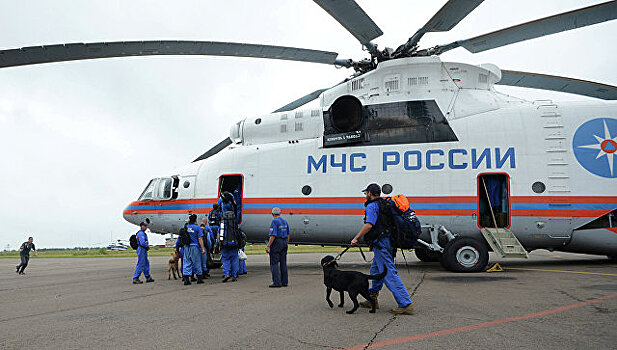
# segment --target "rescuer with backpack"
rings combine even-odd
[[[392,293],[399,307],[390,310],[395,314],[413,314],[414,310],[411,298],[399,275],[394,262],[394,254],[396,247],[392,247],[391,241],[392,229],[394,225],[393,218],[389,205],[385,199],[381,198],[381,189],[379,185],[372,183],[363,190],[366,197],[365,207],[365,223],[358,234],[351,241],[351,246],[356,245],[359,239],[364,237],[364,241],[373,249],[374,257],[370,270],[371,275],[376,275],[382,272],[385,267],[387,270],[386,276],[380,280],[373,280],[372,287],[368,289],[374,299],[378,309],[377,299],[379,292],[382,288],[384,283]],[[369,301],[361,303],[362,307],[370,307]]]
[[[202,276],[202,255],[205,254],[204,235],[203,231],[200,226],[197,225],[197,215],[191,214],[189,217],[189,223],[185,226],[185,230],[181,230],[180,235],[180,239],[184,246],[183,269],[182,273],[183,275],[184,285],[191,285],[190,277],[193,273],[197,276],[197,284],[204,284]]]
[[[135,235],[131,236],[129,240],[132,247],[137,250],[138,259],[133,278],[133,284],[139,284],[143,283],[139,278],[143,271],[147,283],[155,281],[150,274],[150,267],[148,258],[149,244],[148,238],[146,233],[147,225],[145,222],[140,222],[140,229]]]

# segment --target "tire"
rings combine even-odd
[[[607,256],[610,261],[613,262],[617,262],[617,255],[609,255]]]
[[[418,248],[414,250],[416,256],[420,261],[425,262],[436,262],[440,261],[441,255],[441,253],[436,252],[426,249],[422,248]]]
[[[440,262],[443,267],[448,270],[454,272],[477,272],[484,271],[488,263],[488,248],[485,242],[473,238],[465,237],[458,237],[447,244],[442,255]]]

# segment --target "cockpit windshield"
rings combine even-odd
[[[158,179],[152,179],[148,184],[145,189],[142,193],[139,198],[139,200],[148,200],[153,198],[154,193],[155,185],[158,181]]]

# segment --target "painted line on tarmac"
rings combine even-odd
[[[345,350],[361,350],[367,348],[373,348],[382,347],[417,341],[420,340],[457,333],[495,326],[507,323],[545,316],[597,303],[611,299],[617,298],[617,294],[607,296],[559,307],[542,311],[504,319],[485,322],[457,328],[448,329],[422,334],[412,336],[397,338],[376,342],[367,347],[366,344],[359,345],[343,349]]]
[[[566,273],[579,274],[588,274],[592,275],[611,276],[617,276],[617,274],[604,273],[586,272],[581,271],[561,270],[548,269],[526,268],[514,268],[508,267],[504,269],[507,270],[522,270],[531,271],[552,272]]]

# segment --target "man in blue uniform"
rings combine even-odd
[[[29,260],[29,255],[31,250],[34,251],[35,257],[38,253],[33,242],[33,237],[29,237],[27,241],[23,243],[20,247],[20,260],[21,260],[20,264],[16,266],[16,273],[23,275],[25,274],[24,271],[28,264]]]
[[[379,292],[382,288],[384,283],[392,293],[398,305],[398,307],[390,311],[395,314],[413,314],[414,310],[410,296],[401,279],[395,266],[393,257],[394,253],[390,243],[390,229],[385,225],[388,221],[386,215],[391,215],[390,213],[386,213],[383,204],[384,200],[380,197],[381,193],[381,189],[379,185],[372,183],[363,191],[366,197],[365,207],[365,223],[358,234],[351,241],[351,246],[356,245],[359,239],[366,235],[365,240],[371,246],[374,253],[374,258],[369,272],[373,275],[383,272],[384,266],[388,269],[386,275],[382,280],[373,280],[372,286],[369,290],[376,303]],[[371,307],[369,301],[361,303],[362,307]]]
[[[219,235],[219,245],[221,248],[221,255],[223,275],[223,284],[231,278],[232,283],[237,280],[239,266],[238,245],[239,243],[237,234],[239,230],[235,216],[235,206],[233,196],[228,192],[223,192],[221,196],[222,200],[220,205],[223,216],[223,223],[221,227],[222,234]]]
[[[218,239],[220,228],[220,224],[222,220],[222,214],[218,204],[214,204],[212,209],[208,215],[208,225],[211,229],[213,234],[213,250],[217,248],[218,244]]]
[[[225,191],[221,193],[221,194],[217,204],[219,205],[222,215],[226,212],[230,211],[234,213],[234,215],[237,215],[237,206],[234,199],[232,194],[227,191]],[[238,218],[236,216],[236,224]]]
[[[184,247],[183,275],[184,285],[191,285],[190,276],[194,273],[197,277],[197,283],[200,284],[204,283],[202,277],[202,254],[205,254],[205,249],[203,237],[204,237],[203,231],[197,224],[197,215],[191,214],[189,217],[189,223],[186,227],[190,240],[190,244]]]
[[[200,226],[203,231],[204,237],[206,241],[206,251],[202,255],[202,273],[203,271],[202,279],[206,279],[210,278],[209,269],[207,266],[208,256],[208,252],[210,252],[212,248],[213,244],[212,231],[209,226],[206,225],[206,219],[204,218]]]
[[[238,187],[234,190],[233,195],[236,206],[236,217],[238,222],[242,221],[241,220],[242,195],[242,192],[241,187]],[[239,275],[242,275],[247,274],[247,270],[246,261],[242,259],[239,263]],[[244,251],[244,247],[242,247],[242,251]]]
[[[286,256],[288,248],[289,236],[289,226],[285,219],[280,217],[281,212],[280,208],[276,207],[272,209],[273,219],[269,231],[269,240],[265,251],[270,255],[270,266],[273,283],[268,287],[272,288],[287,287],[288,283],[288,276],[286,260]]]
[[[148,238],[146,233],[147,225],[145,222],[140,222],[140,229],[136,235],[137,240],[138,244],[137,253],[138,259],[133,278],[133,284],[139,284],[143,283],[139,278],[142,272],[146,278],[147,283],[155,281],[150,275],[150,267],[148,258],[149,244]]]

